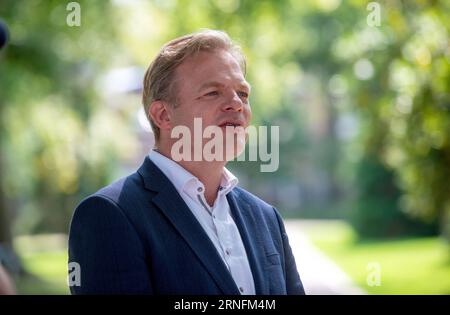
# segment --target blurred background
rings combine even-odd
[[[284,217],[307,293],[428,294],[450,294],[450,43],[450,2],[443,1],[289,0],[284,1],[218,0],[140,0],[80,1],[32,0],[1,0],[0,20],[4,30],[0,38],[10,39],[0,52],[0,260],[10,275],[18,294],[67,294],[67,234],[73,210],[82,199],[110,182],[134,171],[152,147],[153,139],[141,105],[142,81],[144,72],[163,44],[173,38],[204,28],[223,29],[240,45],[248,58],[247,80],[252,84],[253,125],[280,125],[280,168],[274,173],[260,173],[261,162],[231,162],[228,167],[239,177],[241,185],[277,207]]]

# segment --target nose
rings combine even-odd
[[[241,98],[239,97],[238,93],[233,91],[233,92],[230,93],[229,97],[225,103],[224,102],[223,110],[226,111],[231,111],[242,112],[243,110],[243,102]]]

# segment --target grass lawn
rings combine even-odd
[[[346,222],[333,221],[327,222],[311,224],[305,227],[304,232],[309,236],[313,243],[338,264],[358,285],[371,294],[450,294],[450,261],[448,251],[443,241],[437,237],[412,238],[386,241],[360,242],[355,241],[355,235],[351,227]],[[368,270],[368,263],[377,263],[380,268],[380,278],[381,282],[379,286],[369,286],[367,280],[373,269]]]
[[[23,263],[25,268],[31,275],[16,280],[18,294],[69,294],[69,290],[67,284],[67,263],[68,259],[66,247],[66,237],[63,235],[44,235],[40,236],[24,236],[16,238],[15,243],[15,247]]]

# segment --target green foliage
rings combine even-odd
[[[437,230],[436,224],[425,224],[417,220],[412,219],[399,209],[398,201],[402,192],[394,184],[394,175],[392,171],[388,170],[375,157],[365,156],[360,160],[356,174],[359,185],[357,189],[357,200],[355,209],[351,214],[351,221],[360,238],[390,238],[411,235],[420,235],[435,234]]]
[[[357,179],[357,186],[362,193],[358,210],[359,222],[366,222],[365,226],[382,211],[381,209],[385,204],[385,220],[398,215],[398,206],[412,218],[420,218],[429,224],[439,220],[443,234],[449,217],[450,201],[450,187],[447,182],[450,175],[450,102],[448,91],[450,84],[450,69],[448,55],[448,35],[450,24],[448,19],[443,12],[448,11],[448,3],[439,2],[422,2],[418,3],[394,1],[385,4],[382,25],[378,28],[367,27],[356,29],[339,40],[337,44],[342,59],[351,62],[360,61],[365,57],[374,68],[374,76],[368,80],[356,80],[350,87],[365,126],[364,140],[364,151]],[[389,174],[391,170],[395,176],[369,185],[364,185],[374,172]],[[379,194],[374,186],[388,188],[395,184],[399,189],[399,196]],[[370,202],[371,195],[380,199]],[[378,170],[374,171],[372,166],[378,164]],[[367,159],[373,161],[366,164]],[[382,170],[383,166],[390,170]]]
[[[120,132],[118,139],[123,139],[130,132],[123,129],[124,123],[116,114],[102,110],[103,103],[96,90],[96,83],[101,72],[112,56],[110,48],[113,31],[109,3],[80,1],[83,19],[81,27],[67,27],[66,22],[66,1],[1,1],[0,6],[0,15],[9,26],[11,41],[0,57],[0,131],[0,144],[2,159],[1,191],[8,206],[13,212],[16,233],[67,232],[72,211],[82,198],[106,184],[117,167],[116,161],[121,154],[114,138],[115,131]]]

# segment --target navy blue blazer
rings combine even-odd
[[[70,286],[71,294],[121,294],[240,295],[239,291],[229,271],[208,236],[185,203],[171,182],[147,156],[138,171],[100,190],[82,201],[73,214],[70,228],[69,243],[69,262],[78,262],[80,269],[81,281],[79,286]],[[281,217],[276,209],[243,189],[236,187],[226,195],[231,211],[243,241],[248,257],[255,284],[256,294],[264,295],[305,294],[296,266]]]

